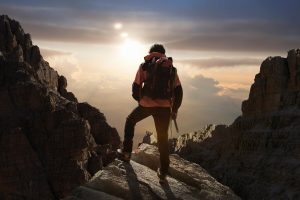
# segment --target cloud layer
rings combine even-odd
[[[184,96],[183,105],[180,111],[179,118],[181,120],[182,130],[187,131],[190,129],[187,127],[198,127],[198,129],[204,125],[212,123],[219,124],[228,124],[232,123],[237,116],[241,114],[240,110],[241,100],[233,98],[227,95],[220,95],[220,94],[224,88],[218,86],[218,82],[214,79],[205,77],[201,75],[199,75],[193,78],[184,77],[182,81],[184,89]]]
[[[54,0],[51,4],[43,1],[29,1],[25,4],[20,1],[8,1],[0,8],[0,12],[22,21],[27,31],[33,34],[35,38],[42,40],[69,42],[108,44],[118,42],[112,28],[113,23],[121,21],[126,29],[133,37],[138,38],[147,43],[157,41],[165,43],[171,49],[200,51],[269,52],[280,52],[300,46],[300,26],[294,21],[300,2],[292,0],[287,2],[277,1],[259,1],[243,2],[232,0],[224,2],[218,1],[200,1],[190,0],[184,3],[181,1],[159,2],[160,7],[153,1],[149,2],[131,1],[130,3],[101,1],[102,2],[84,1],[73,1],[68,3]]]
[[[261,63],[261,59],[253,58],[227,58],[214,57],[210,58],[192,59],[186,59],[178,60],[179,65],[180,64],[187,65],[193,67],[202,68],[206,68],[225,67],[232,67],[251,66],[257,66]]]

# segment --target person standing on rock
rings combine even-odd
[[[123,149],[118,150],[119,159],[128,162],[130,161],[133,143],[134,132],[134,128],[137,123],[149,116],[153,116],[157,133],[158,147],[160,154],[160,167],[157,172],[161,182],[163,182],[168,172],[169,164],[168,131],[170,119],[176,119],[178,110],[182,102],[183,91],[175,66],[174,68],[172,58],[165,55],[165,49],[163,45],[159,44],[153,44],[149,50],[149,54],[144,57],[144,61],[139,68],[132,86],[132,96],[139,104],[128,116],[125,125],[125,132],[123,144]]]

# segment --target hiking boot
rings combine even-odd
[[[166,179],[167,173],[162,172],[160,168],[158,168],[157,171],[157,175],[159,179],[159,183],[162,184],[166,183],[167,180]]]
[[[117,156],[119,160],[126,162],[130,162],[131,157],[131,153],[123,151],[122,149],[117,149]]]

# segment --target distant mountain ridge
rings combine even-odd
[[[30,35],[24,32],[19,23],[5,15],[0,15],[0,161],[0,199],[58,199],[69,193],[73,188],[86,182],[100,169],[114,158],[110,152],[116,149],[120,143],[120,139],[116,129],[110,126],[101,112],[87,103],[78,103],[77,99],[73,93],[67,91],[67,80],[61,76],[43,59],[38,46],[33,45]]]
[[[300,49],[293,49],[288,52],[287,58],[277,57],[270,57],[263,61],[260,68],[260,72],[256,76],[250,90],[249,98],[242,103],[242,116],[238,117],[230,126],[218,125],[208,125],[201,130],[193,133],[189,133],[178,137],[175,151],[185,159],[198,163],[222,183],[228,185],[240,196],[244,199],[300,199],[300,83]]]

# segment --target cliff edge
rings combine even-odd
[[[38,46],[33,45],[30,34],[25,33],[19,23],[2,14],[0,20],[0,161],[0,199],[57,199],[66,195],[74,188],[88,181],[92,176],[112,159],[110,153],[120,144],[120,139],[116,129],[110,126],[101,112],[87,103],[79,103],[74,94],[67,91],[67,81],[65,77],[61,76],[43,59]]]
[[[300,49],[293,49],[288,52],[287,58],[277,57],[270,57],[263,61],[260,68],[260,72],[256,76],[250,90],[249,98],[242,103],[242,116],[238,117],[230,126],[220,125],[209,125],[198,131],[182,135],[177,139],[177,143],[175,151],[184,158],[199,164],[222,183],[228,185],[240,196],[244,199],[300,199],[300,152]]]

